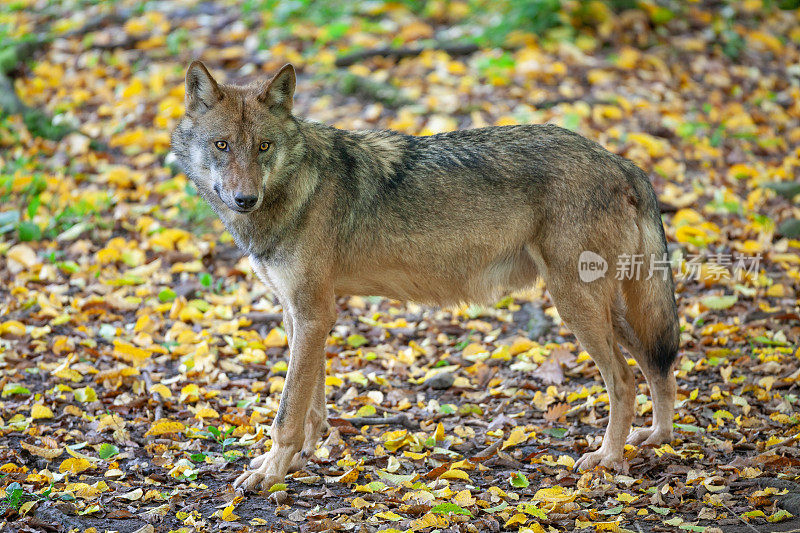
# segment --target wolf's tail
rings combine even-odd
[[[621,301],[617,307],[618,312],[613,322],[615,332],[625,346],[639,359],[643,359],[655,370],[664,374],[670,371],[678,353],[680,338],[680,330],[676,303],[674,296],[674,285],[672,273],[668,260],[666,240],[656,196],[647,176],[641,169],[631,164],[630,180],[638,195],[638,214],[636,224],[639,230],[640,239],[638,253],[643,255],[643,269],[639,276],[622,281]]]

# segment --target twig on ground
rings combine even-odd
[[[383,417],[360,417],[343,419],[356,427],[360,427],[368,425],[372,426],[379,425],[400,425],[408,429],[417,429],[417,425],[404,414],[393,415],[395,416]]]
[[[757,529],[751,524],[745,520],[740,516],[731,510],[728,506],[724,501],[720,499],[720,501],[721,505],[733,515],[735,516],[750,529],[754,532],[759,533],[758,529]]]
[[[250,320],[255,324],[267,322],[280,322],[284,319],[282,313],[253,312],[246,313],[245,318]]]
[[[613,99],[605,98],[596,98],[583,95],[584,96],[568,97],[560,97],[549,99],[540,100],[531,104],[535,109],[547,109],[562,104],[568,103],[570,104],[578,102],[583,102],[591,106],[599,104],[605,104],[607,105],[615,103]]]
[[[409,105],[413,103],[411,99],[407,97],[401,89],[386,82],[379,82],[375,80],[348,72],[343,74],[337,71],[338,87],[343,94],[360,96],[379,102],[390,108],[398,108],[405,105]]]
[[[472,462],[480,462],[490,458],[496,454],[499,450],[501,446],[503,441],[502,439],[498,439],[498,440],[477,454],[468,459]]]
[[[478,45],[471,43],[463,43],[461,44],[452,44],[448,45],[442,44],[420,47],[408,47],[398,48],[384,47],[364,50],[345,55],[336,59],[335,64],[338,67],[344,67],[351,66],[364,60],[375,57],[384,57],[397,59],[416,56],[427,50],[443,51],[447,53],[451,56],[458,56],[469,55],[479,50]]]
[[[163,416],[163,399],[159,393],[155,391],[152,391],[153,383],[150,374],[149,370],[143,370],[142,375],[145,382],[146,387],[146,391],[157,404],[154,413],[154,420],[160,420]]]

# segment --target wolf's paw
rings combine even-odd
[[[317,444],[322,437],[329,429],[329,425],[326,418],[311,422],[307,427],[307,433],[301,450],[296,453],[293,457],[289,468],[289,472],[294,472],[302,469],[307,464],[309,460],[314,454],[317,448]]]
[[[639,428],[630,433],[627,439],[627,443],[636,446],[661,445],[662,444],[671,442],[672,438],[672,429],[670,428],[665,430],[658,427],[652,427]]]
[[[308,462],[312,453],[304,449],[295,454],[292,459],[292,461],[289,468],[289,472],[295,472],[301,470]]]
[[[259,486],[261,491],[268,491],[274,484],[282,482],[285,476],[274,472],[270,472],[270,468],[271,461],[268,452],[253,459],[250,464],[250,469],[246,470],[233,482],[233,488],[240,492],[246,492],[255,491]]]
[[[252,470],[256,470],[260,468],[264,463],[269,455],[269,451],[256,457],[251,460],[249,467]]]
[[[628,469],[621,455],[612,454],[602,448],[598,450],[584,454],[574,465],[573,470],[580,471],[591,470],[597,466],[601,466],[613,472],[623,472]]]
[[[283,481],[284,476],[280,476],[273,474],[268,474],[261,470],[246,470],[234,481],[233,486],[240,493],[256,491],[259,486],[261,491],[266,492],[274,485]]]

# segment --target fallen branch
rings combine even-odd
[[[351,73],[346,73],[342,75],[337,75],[338,81],[338,87],[341,92],[346,95],[355,95],[379,102],[390,108],[397,108],[405,105],[409,105],[414,102],[406,96],[402,90],[388,83],[375,81],[369,78]]]
[[[547,109],[562,104],[570,104],[579,102],[583,102],[591,106],[600,104],[609,105],[615,102],[613,99],[605,98],[600,98],[581,96],[575,97],[559,97],[551,99],[546,99],[530,104],[537,109]]]
[[[733,516],[735,516],[751,530],[759,533],[759,530],[754,527],[753,525],[746,521],[742,517],[742,516],[736,513],[721,499],[719,501],[722,506]]]
[[[155,391],[152,391],[153,383],[150,374],[149,370],[143,370],[142,375],[145,383],[146,389],[147,394],[150,395],[153,400],[157,402],[157,405],[154,412],[154,420],[158,420],[163,418],[163,399],[159,393]]]
[[[503,441],[502,439],[498,439],[498,440],[477,454],[469,458],[469,462],[481,462],[486,460],[490,458],[496,454],[499,450],[501,446]]]
[[[462,44],[439,45],[420,47],[408,47],[398,48],[384,47],[364,50],[345,55],[336,59],[335,66],[340,67],[344,67],[351,66],[364,60],[375,57],[383,57],[397,59],[416,56],[428,50],[443,51],[453,57],[473,54],[480,49],[477,44],[467,43]]]
[[[383,425],[400,425],[408,429],[417,429],[417,425],[404,414],[398,414],[387,417],[364,417],[348,418],[344,419],[355,427]]]
[[[273,313],[253,311],[246,314],[244,317],[255,322],[279,322],[283,320],[283,313]]]

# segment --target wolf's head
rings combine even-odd
[[[296,80],[294,68],[288,63],[269,82],[240,86],[218,84],[200,61],[194,61],[186,73],[185,115],[172,135],[172,149],[189,177],[208,201],[219,210],[224,208],[214,196],[218,196],[227,208],[238,213],[250,213],[261,206],[270,182],[280,180],[278,174],[287,167],[286,162],[296,158],[299,132],[291,113]]]

